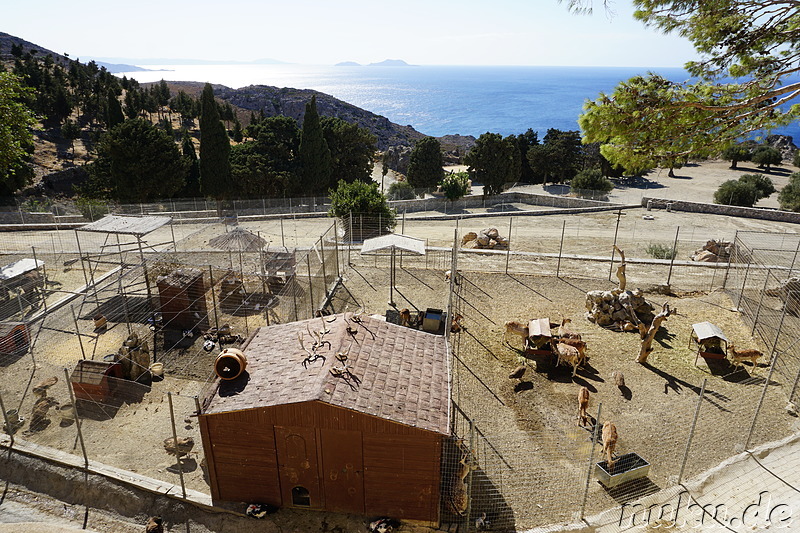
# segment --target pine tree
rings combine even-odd
[[[439,140],[433,137],[425,137],[416,143],[410,157],[407,175],[409,183],[415,188],[433,188],[437,186],[444,176],[442,152]]]
[[[300,186],[303,192],[313,194],[324,193],[334,184],[331,182],[332,170],[331,154],[324,136],[316,106],[316,97],[312,96],[311,101],[306,106],[298,152],[301,180]]]
[[[218,109],[211,84],[205,83],[201,98],[200,131],[200,170],[201,190],[203,195],[223,200],[231,189],[229,153],[231,148],[227,133],[219,115]]]
[[[188,173],[186,179],[186,184],[182,192],[182,195],[189,198],[199,197],[201,191],[200,182],[200,177],[199,162],[192,139],[189,135],[188,130],[184,129],[183,133],[181,150],[183,158],[188,169]]]
[[[107,95],[107,127],[110,129],[124,121],[125,117],[123,113],[121,104],[116,96],[110,90]]]

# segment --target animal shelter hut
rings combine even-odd
[[[0,322],[0,356],[14,356],[26,353],[30,345],[30,333],[26,322]]]
[[[728,340],[720,328],[714,324],[706,321],[692,325],[692,331],[690,335],[689,348],[693,343],[697,345],[697,354],[695,360],[695,365],[700,356],[709,359],[725,359]]]
[[[199,421],[214,500],[267,503],[278,506],[391,517],[433,525],[439,522],[442,444],[449,434],[450,420],[448,349],[445,338],[370,317],[353,320],[342,314],[259,328],[241,348],[247,360],[246,371],[233,380],[216,379],[203,400]]]
[[[363,243],[360,254],[365,255],[376,254],[384,250],[390,250],[391,257],[390,270],[390,292],[389,305],[394,306],[393,293],[395,285],[395,262],[396,250],[406,251],[418,255],[426,255],[425,240],[394,233],[387,235],[366,239]]]

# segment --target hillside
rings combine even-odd
[[[20,46],[26,51],[34,51],[41,56],[52,55],[55,61],[62,64],[68,64],[71,60],[66,56],[55,52],[25,40],[0,31],[0,60],[5,61],[14,60],[11,51],[12,46]]]

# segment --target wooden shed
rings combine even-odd
[[[260,328],[242,347],[248,360],[247,371],[232,381],[217,380],[203,401],[199,422],[209,473],[212,496],[215,500],[267,503],[284,507],[387,516],[433,525],[439,522],[442,442],[449,434],[450,409],[447,346],[444,337],[366,317],[358,322],[346,321],[343,314]],[[326,357],[312,360],[297,340],[302,335],[309,350],[314,342],[308,332],[322,332],[323,345],[316,352]]]
[[[168,329],[177,330],[205,330],[209,328],[203,272],[197,269],[185,268],[176,270],[166,275],[157,277],[157,284],[160,300],[160,309],[163,319],[163,326]]]
[[[122,365],[118,362],[114,362],[87,360],[79,360],[70,377],[71,382],[76,399],[108,404],[114,394],[118,380],[122,380],[123,376]]]
[[[26,353],[30,345],[30,334],[26,323],[22,322],[0,322],[0,356],[16,356]]]

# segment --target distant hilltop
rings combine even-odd
[[[365,66],[380,66],[401,67],[405,67],[412,66],[403,60],[399,59],[387,59],[380,62],[374,63],[370,63]],[[346,61],[335,64],[335,66],[363,66],[356,62],[352,61]]]

